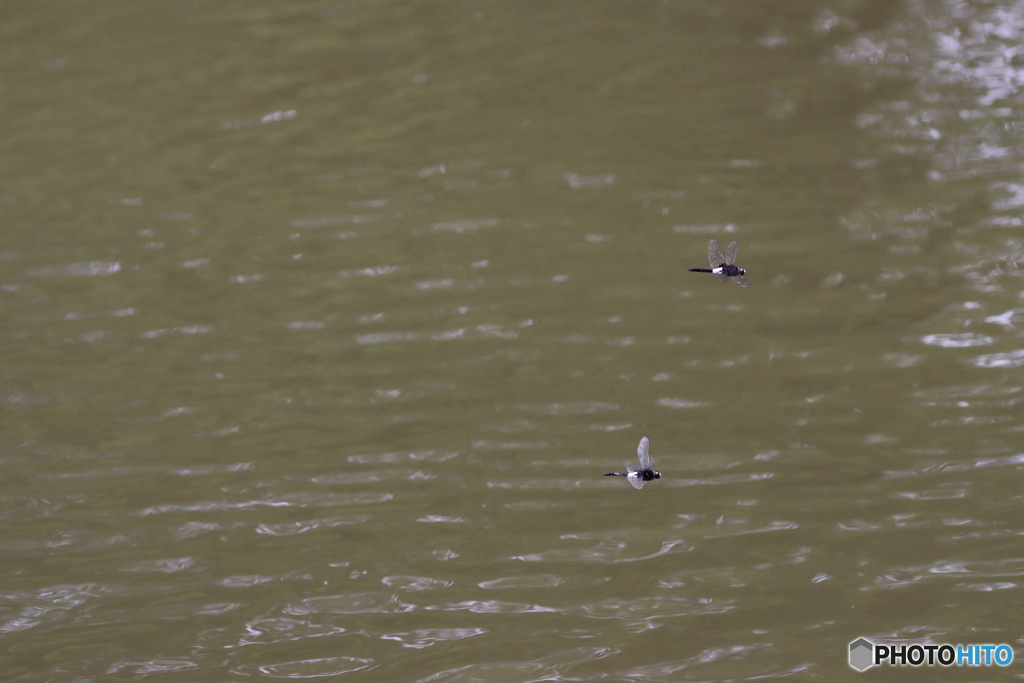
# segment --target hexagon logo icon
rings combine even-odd
[[[853,668],[862,672],[873,665],[873,643],[861,637],[849,644],[849,665]]]

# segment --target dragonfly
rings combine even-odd
[[[713,273],[721,282],[726,283],[730,278],[743,287],[750,287],[751,285],[744,277],[745,269],[736,266],[735,262],[739,245],[738,241],[730,242],[723,256],[718,239],[712,238],[709,243],[708,254],[710,269],[704,269],[690,268],[689,272]]]
[[[661,477],[661,473],[652,469],[651,466],[649,452],[649,441],[647,437],[643,437],[640,441],[637,452],[640,463],[640,467],[627,467],[627,473],[618,473],[614,472],[604,473],[604,476],[625,476],[632,486],[637,489],[642,489],[645,483]]]

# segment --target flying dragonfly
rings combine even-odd
[[[627,467],[627,473],[604,473],[604,476],[622,476],[627,478],[631,485],[637,489],[642,489],[645,483],[661,477],[661,473],[652,469],[651,466],[649,452],[649,441],[647,437],[643,437],[640,441],[637,452],[640,463],[640,467]]]
[[[718,239],[712,238],[709,243],[708,254],[710,269],[688,269],[692,272],[713,273],[721,282],[726,283],[730,278],[743,287],[750,287],[751,285],[744,277],[745,269],[736,266],[735,262],[739,244],[738,240],[731,242],[726,249],[725,254],[722,253]]]

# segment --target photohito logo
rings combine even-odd
[[[849,666],[861,672],[873,666],[885,664],[892,666],[989,666],[996,665],[1004,667],[1012,663],[1014,654],[1013,649],[1005,644],[994,645],[990,644],[957,645],[943,644],[891,644],[885,645],[873,643],[862,637],[849,644]]]

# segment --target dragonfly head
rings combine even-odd
[[[661,473],[658,471],[654,471],[653,474],[654,479],[658,479],[661,477]]]
[[[744,268],[738,268],[740,275],[745,275],[745,271],[746,272]]]

